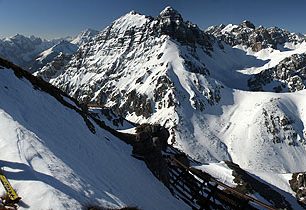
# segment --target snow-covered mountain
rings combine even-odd
[[[65,40],[62,40],[62,41],[56,44],[50,48],[38,54],[35,60],[31,65],[30,70],[32,72],[34,72],[40,69],[48,63],[54,61],[56,57],[67,56],[69,56],[75,53],[78,49],[78,45],[77,45]]]
[[[25,68],[25,69],[29,69],[38,54],[56,44],[59,40],[55,40],[47,41],[49,40],[44,40],[40,38],[32,36],[28,37],[23,36],[23,35],[18,34],[14,36],[9,38],[0,39],[0,56],[9,60]]]
[[[287,57],[280,62],[275,66],[271,68],[263,70],[259,73],[253,76],[253,78],[249,79],[248,84],[251,90],[265,90],[279,92],[293,92],[305,89],[306,81],[306,53],[300,54],[294,54],[291,56]]]
[[[51,40],[46,40],[33,36],[28,37],[18,34],[12,37],[8,38],[0,39],[0,56],[7,59],[16,64],[26,69],[31,72],[35,72],[48,63],[54,60],[58,56],[62,55],[69,56],[77,51],[78,47],[85,43],[90,41],[98,32],[92,29],[86,29],[79,34],[74,38],[63,38]]]
[[[156,122],[168,127],[171,131],[169,142],[203,163],[215,163],[224,160],[230,160],[269,183],[278,187],[289,194],[295,194],[289,184],[291,174],[295,172],[306,171],[306,133],[304,124],[306,120],[305,111],[304,54],[306,50],[305,37],[277,28],[256,27],[247,20],[243,24],[214,27],[202,32],[196,25],[184,20],[180,14],[171,7],[167,7],[156,17],[145,16],[133,11],[119,18],[89,41],[81,46],[74,55],[58,58],[45,66],[35,74],[56,86],[83,103],[95,103],[111,109],[135,123]]]
[[[99,31],[92,29],[87,29],[83,31],[74,38],[71,42],[73,44],[78,45],[76,46],[81,46],[81,45],[86,43],[92,40],[92,38],[98,34],[99,32]]]
[[[210,78],[208,69],[195,52],[197,50],[204,57],[209,58],[214,46],[221,54],[223,50],[215,38],[204,33],[195,25],[188,22],[184,22],[180,14],[168,6],[157,18],[149,17],[132,12],[120,18],[96,36],[94,40],[86,45],[83,45],[67,64],[64,69],[58,68],[58,72],[53,70],[55,78],[50,77],[50,71],[44,68],[36,74],[46,79],[50,78],[50,82],[68,93],[82,102],[93,102],[111,107],[132,121],[143,122],[149,120],[166,124],[172,129],[180,123],[183,130],[188,130],[183,124],[184,119],[189,119],[183,115],[202,110],[208,105],[217,103],[220,99],[220,91],[222,87],[220,83]],[[229,158],[226,152],[221,151],[217,154],[223,158]],[[213,155],[208,154],[204,156],[214,159]],[[188,57],[189,63],[183,61]],[[185,135],[192,136],[193,132]],[[207,151],[204,146],[202,151]],[[176,110],[182,108],[182,111]]]
[[[244,106],[243,101],[249,96],[251,92],[237,90],[248,90],[248,80],[252,75],[241,72],[250,68],[257,69],[267,65],[267,60],[261,58],[256,52],[250,53],[246,50],[231,46],[202,31],[194,24],[184,21],[180,14],[171,7],[167,7],[155,18],[142,15],[135,12],[131,12],[115,21],[111,25],[101,32],[89,43],[80,47],[79,51],[55,70],[51,65],[45,66],[42,71],[37,74],[79,100],[84,103],[93,102],[112,108],[132,121],[139,122],[158,122],[167,126],[172,130],[172,141],[185,151],[202,161],[231,160],[236,155],[229,146],[229,136],[224,137],[222,133],[230,120],[227,118],[232,107]],[[279,161],[278,171],[290,171],[282,154],[277,153],[274,158]],[[258,104],[262,107],[268,101],[280,96],[271,95],[266,100],[254,101],[253,105]],[[258,139],[269,138],[267,134],[260,133]],[[298,126],[296,133],[303,139],[302,132]],[[277,145],[268,140],[267,144],[273,147]],[[254,126],[263,127],[262,122],[257,122]],[[301,145],[301,154],[305,155],[305,148]],[[245,136],[243,135],[238,137],[242,142]],[[240,114],[247,114],[243,110],[239,110]],[[265,169],[264,165],[259,167],[255,168]],[[251,157],[246,157],[246,164]],[[236,158],[237,163],[243,161]],[[265,154],[261,154],[262,158],[265,159]],[[296,147],[290,147],[294,152]],[[256,139],[256,135],[249,138]],[[242,166],[249,167],[249,163]],[[275,60],[271,59],[270,64]]]
[[[146,167],[144,163],[131,157],[132,148],[107,131],[98,126],[79,106],[77,102],[62,92],[41,80],[39,80],[20,68],[0,58],[0,150],[0,165],[16,190],[22,198],[19,209],[81,209],[91,206],[98,206],[118,209],[124,206],[137,206],[143,209],[188,209],[184,203],[173,197],[166,187],[158,181]],[[2,195],[4,189],[0,188],[0,192]]]
[[[207,29],[206,28],[206,32],[211,34],[215,36],[228,44],[232,46],[239,45],[243,45],[252,48],[252,50],[257,52],[265,48],[270,48],[282,50],[289,49],[284,45],[287,43],[291,43],[295,44],[303,42],[306,40],[305,36],[301,34],[292,33],[286,30],[275,27],[266,28],[262,26],[256,27],[251,21],[246,20],[241,23],[237,25],[231,24],[226,25],[222,24],[218,26],[212,26]]]
[[[94,36],[99,32],[92,29],[87,29],[78,34],[74,39],[67,41],[69,40],[63,40],[50,48],[42,52],[38,55],[37,56],[35,60],[31,65],[30,72],[35,72],[39,70],[46,65],[56,60],[60,60],[64,58],[69,57],[77,51],[80,46],[86,43],[91,41]]]

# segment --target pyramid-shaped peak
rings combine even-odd
[[[99,31],[89,28],[88,28],[84,30],[78,35],[85,36],[93,36],[99,33]]]
[[[251,29],[255,29],[255,25],[250,21],[248,20],[244,20],[240,25],[244,27],[251,28]]]
[[[170,6],[167,6],[165,9],[160,12],[159,16],[163,18],[179,19],[182,19],[181,15],[178,11],[174,9]]]

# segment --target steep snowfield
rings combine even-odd
[[[31,66],[31,70],[36,71],[48,63],[53,61],[56,57],[61,56],[69,56],[73,54],[77,51],[78,47],[76,44],[73,44],[65,40],[62,41],[56,44],[50,48],[42,52],[38,55],[37,56],[35,60]]]
[[[227,146],[227,150],[232,158],[233,162],[239,163],[240,167],[257,170],[272,171],[280,173],[289,172],[302,171],[306,171],[306,165],[304,159],[306,153],[305,130],[304,126],[305,120],[305,113],[304,108],[306,103],[305,98],[306,90],[295,94],[286,93],[282,94],[242,91],[236,90],[227,97],[231,97],[231,103],[223,103],[220,108],[220,114],[216,113],[216,109],[211,109],[211,114],[205,114],[205,119],[208,124],[209,128],[213,128],[215,135],[222,139]]]
[[[77,112],[64,106],[53,97],[45,92],[33,87],[31,83],[24,78],[18,79],[11,70],[0,68],[0,75],[0,164],[11,183],[22,198],[20,209],[80,209],[85,205],[101,205],[113,207],[128,205],[136,205],[144,209],[187,209],[183,203],[175,199],[165,187],[158,181],[154,177],[142,162],[131,157],[131,148],[107,132],[95,125],[96,133],[90,132],[83,119]],[[67,97],[63,99],[69,103],[75,106]],[[4,189],[0,188],[2,194]]]
[[[36,60],[41,62],[45,62],[45,64],[53,60],[55,56],[51,57],[53,53],[54,54],[58,54],[61,52],[65,54],[70,55],[76,52],[77,50],[77,46],[67,41],[63,40],[63,41],[44,51],[40,54],[38,56]],[[45,60],[47,61],[44,61]]]

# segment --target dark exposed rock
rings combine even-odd
[[[139,116],[149,117],[153,112],[153,110],[151,104],[151,100],[146,95],[137,93],[137,91],[135,90],[133,90],[127,94],[124,96],[122,96],[126,98],[125,103],[121,104],[122,105],[118,104],[118,107],[114,107],[117,112],[123,115],[126,115],[127,112],[131,112],[129,113],[135,112],[136,115]]]
[[[305,89],[306,81],[306,53],[302,54],[295,54],[282,60],[278,65],[269,69],[263,71],[257,74],[248,80],[248,85],[251,91],[260,91],[265,90],[265,85],[271,84],[273,92],[293,92]]]
[[[286,209],[290,210],[293,209],[288,201],[282,195],[267,184],[264,183],[251,175],[247,172],[240,168],[240,166],[234,163],[227,161],[226,162],[227,166],[231,169],[233,170],[232,175],[235,177],[234,182],[238,184],[237,185],[236,190],[246,194],[249,193],[254,194],[252,193],[257,193],[272,203],[274,207],[282,209]]]
[[[154,125],[144,124],[137,127],[136,130],[137,131],[135,144],[133,146],[133,155],[137,157],[141,157],[146,163],[149,169],[153,172],[155,176],[159,179],[167,186],[169,183],[169,179],[168,168],[166,160],[162,157],[162,151],[165,151],[167,147],[167,141],[170,135],[167,129],[159,125]]]
[[[255,29],[255,25],[251,22],[248,20],[244,20],[240,25],[243,27],[249,27],[247,28]]]
[[[302,173],[293,173],[292,178],[293,179],[289,180],[290,186],[293,191],[296,192],[296,197],[298,202],[305,208],[306,208],[306,173],[304,172],[300,172]]]
[[[170,7],[166,7],[160,14],[156,19],[157,23],[153,27],[153,31],[157,33],[159,36],[163,34],[168,35],[183,44],[197,44],[201,45],[206,48],[208,54],[213,48],[211,42],[213,41],[213,37],[205,33],[199,29],[197,25],[193,24],[189,21],[185,22],[182,17],[177,11]]]

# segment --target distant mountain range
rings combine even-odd
[[[75,38],[71,38],[48,40],[43,39],[33,36],[28,37],[18,34],[12,37],[8,38],[0,39],[0,56],[13,62],[24,68],[29,70],[30,72],[34,72],[38,70],[49,62],[51,62],[55,57],[61,53],[69,55],[77,51],[78,47],[89,40],[99,32],[91,29],[87,29],[79,34]]]

